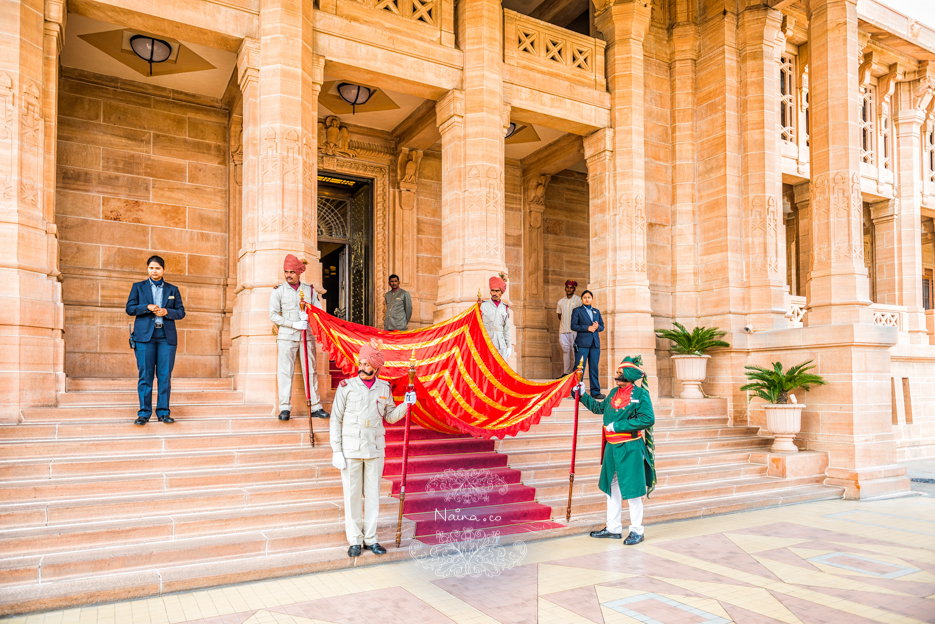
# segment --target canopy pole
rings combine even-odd
[[[580,386],[583,376],[583,371],[584,357],[582,356],[575,371],[576,380],[575,391],[574,423],[569,481],[568,500],[566,514],[566,523],[570,522],[572,503],[573,487],[575,472],[578,426],[579,422]]]
[[[407,409],[404,439],[403,460],[402,465],[398,517],[396,536],[396,547],[399,548],[401,543],[401,531],[403,515],[408,463],[408,458],[412,404],[408,404]],[[416,373],[416,362],[415,349],[413,349],[411,355],[409,363],[407,394],[414,391],[414,380]]]
[[[302,339],[304,363],[303,372],[303,377],[305,388],[306,399],[308,410],[309,432],[309,438],[311,447],[315,448],[315,440],[310,395],[310,377],[308,353],[307,330],[302,330]],[[299,287],[300,303],[300,310],[307,313],[308,304],[304,299],[304,292]]]

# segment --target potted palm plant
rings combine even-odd
[[[661,338],[668,339],[673,343],[672,349],[676,377],[683,385],[683,389],[680,395],[681,399],[694,399],[705,398],[700,387],[706,376],[706,364],[710,356],[704,353],[709,350],[716,347],[730,347],[729,343],[720,339],[727,333],[716,328],[696,327],[691,332],[678,322],[673,322],[675,329],[663,330],[656,330],[656,334]]]
[[[739,388],[744,391],[751,391],[753,395],[767,401],[765,405],[767,428],[775,437],[771,452],[797,452],[798,450],[793,441],[795,436],[801,429],[801,415],[805,405],[797,403],[794,395],[790,395],[790,391],[801,388],[807,391],[813,386],[826,385],[825,380],[819,375],[807,372],[816,367],[811,365],[812,359],[784,370],[781,362],[772,362],[772,369],[755,366],[746,366],[746,377],[750,382]]]

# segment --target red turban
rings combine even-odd
[[[501,277],[494,276],[489,279],[489,290],[499,289],[503,294],[506,290],[506,283]]]
[[[291,254],[288,254],[285,259],[284,264],[284,271],[294,271],[298,275],[300,275],[306,271],[306,264],[295,256]]]
[[[366,361],[375,369],[381,368],[385,362],[385,357],[378,349],[366,344],[361,347],[358,358],[361,361]]]
[[[576,281],[574,280],[568,279],[570,280],[566,280],[565,285],[566,287],[570,286],[576,288],[578,285]]]

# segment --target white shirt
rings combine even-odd
[[[570,297],[562,297],[558,302],[557,309],[557,313],[561,315],[559,332],[562,333],[574,333],[570,328],[570,324],[573,310],[582,305],[582,300],[577,294]]]

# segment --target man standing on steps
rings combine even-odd
[[[388,282],[391,288],[389,292],[385,293],[385,305],[386,307],[384,329],[390,331],[405,331],[412,316],[412,304],[410,294],[399,287],[400,281],[398,275],[394,274],[389,277]]]
[[[604,529],[590,533],[590,537],[620,539],[622,535],[622,500],[627,499],[630,518],[629,534],[623,544],[634,545],[644,541],[642,497],[652,492],[656,483],[653,434],[654,414],[649,393],[646,389],[645,373],[641,368],[642,362],[639,356],[635,358],[626,357],[617,368],[615,380],[617,387],[612,390],[604,401],[598,401],[584,392],[583,384],[579,385],[582,403],[595,414],[603,414],[604,436],[603,463],[598,487],[607,495],[607,523]],[[640,388],[634,385],[637,380],[643,380]]]
[[[283,421],[289,420],[291,413],[291,399],[296,357],[302,343],[302,333],[309,328],[308,315],[300,309],[300,293],[304,294],[304,301],[322,309],[322,305],[313,287],[300,281],[300,276],[306,269],[306,262],[289,253],[284,260],[284,270],[285,282],[273,289],[269,304],[269,317],[277,329],[277,347],[278,353],[277,370],[279,414],[278,418]],[[318,391],[318,384],[315,369],[315,337],[308,331],[307,344],[308,371],[304,356],[299,357],[304,374],[308,375],[312,417],[328,418],[329,414],[323,410]]]
[[[575,365],[575,340],[577,333],[569,329],[574,309],[582,306],[582,299],[575,294],[577,282],[570,279],[564,283],[565,296],[558,301],[557,310],[559,321],[559,343],[563,353],[563,376],[573,372]]]
[[[139,375],[138,386],[140,406],[135,424],[146,425],[152,414],[152,396],[154,375],[158,381],[158,396],[156,412],[159,422],[173,423],[169,409],[171,376],[177,348],[177,336],[175,321],[185,318],[185,312],[179,288],[163,280],[165,262],[160,256],[151,256],[147,262],[149,279],[133,284],[126,306],[127,315],[136,316],[130,342],[135,352]]]
[[[373,345],[363,345],[358,356],[358,376],[340,381],[334,398],[330,428],[330,438],[333,451],[333,466],[341,471],[345,511],[346,534],[349,544],[348,557],[360,556],[362,547],[380,556],[388,551],[377,542],[377,524],[379,513],[380,481],[382,477],[385,457],[385,439],[384,418],[391,424],[405,417],[407,404],[415,404],[415,397],[407,395],[406,402],[396,407],[389,382],[378,378],[379,371],[385,362],[385,356]]]
[[[512,353],[512,346],[509,325],[509,306],[500,300],[506,289],[506,283],[501,272],[500,277],[493,277],[489,278],[490,299],[482,302],[481,307],[482,320],[488,335],[494,346],[504,360],[508,359]]]

